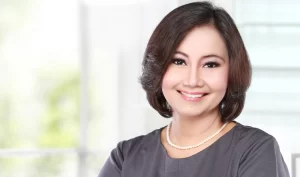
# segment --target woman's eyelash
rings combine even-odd
[[[220,64],[216,62],[208,62],[206,63],[205,63],[203,67],[206,68],[215,68],[219,66],[220,66]],[[176,59],[172,59],[172,63],[176,65],[186,65],[186,63],[184,59],[174,58]]]
[[[172,64],[173,63],[176,65],[186,65],[185,60],[181,59],[176,59],[176,58],[172,60]]]
[[[216,62],[209,62],[205,64],[204,67],[207,68],[214,68],[220,66],[220,64]]]

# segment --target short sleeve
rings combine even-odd
[[[259,141],[254,143],[250,146],[248,148],[245,152],[240,163],[238,173],[238,177],[290,177],[288,170],[281,153],[277,142],[275,138],[271,136],[263,139]]]
[[[120,142],[115,149],[113,149],[109,157],[100,171],[100,174],[97,176],[100,177],[121,177],[122,166],[124,159],[122,150],[123,142]]]

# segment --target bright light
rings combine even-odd
[[[135,4],[139,4],[147,2],[152,0],[82,0],[84,3],[90,6],[99,6],[116,5],[120,5]]]

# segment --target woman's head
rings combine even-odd
[[[202,114],[208,114],[212,111],[218,111],[221,115],[222,121],[230,121],[237,117],[242,111],[244,104],[246,91],[250,84],[251,76],[251,68],[245,47],[238,31],[232,19],[223,9],[215,7],[207,2],[196,2],[181,6],[170,12],[159,24],[154,31],[147,45],[143,62],[143,73],[140,79],[143,87],[147,94],[147,98],[151,106],[159,112],[163,117],[171,117],[173,112],[188,116],[196,116]]]

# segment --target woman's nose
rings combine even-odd
[[[203,81],[200,75],[200,73],[199,68],[195,67],[190,67],[188,70],[186,78],[184,82],[185,87],[186,86],[193,87],[198,87],[203,86]]]

